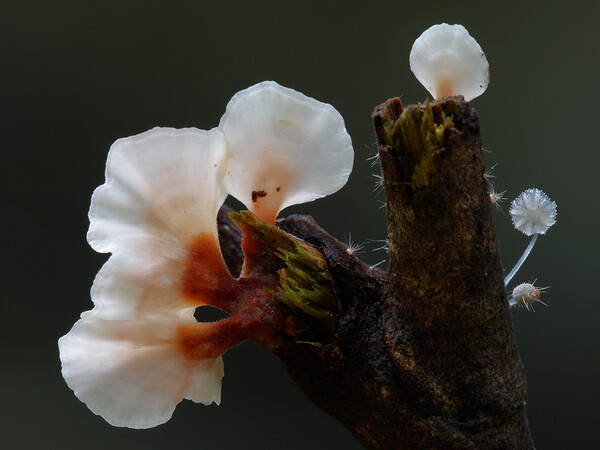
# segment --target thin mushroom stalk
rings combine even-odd
[[[517,272],[521,267],[531,252],[538,237],[540,233],[535,233],[532,237],[528,245],[523,253],[513,268],[505,278],[504,282],[506,286],[512,279]]]
[[[519,195],[512,203],[509,211],[515,228],[525,234],[532,237],[524,252],[513,268],[505,278],[505,286],[509,283],[520,268],[531,252],[538,236],[545,233],[556,221],[557,208],[555,202],[551,200],[543,191],[531,187]]]

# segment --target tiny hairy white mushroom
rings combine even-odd
[[[529,310],[533,309],[533,305],[537,302],[546,305],[545,303],[540,300],[540,295],[547,287],[538,288],[530,283],[522,283],[518,285],[513,289],[511,300],[510,298],[509,302],[510,306],[516,306],[523,307]]]
[[[530,188],[521,193],[512,203],[509,211],[515,228],[528,236],[535,234],[545,234],[548,229],[556,223],[557,207],[556,203],[549,198],[543,191],[535,188]]]
[[[539,234],[545,234],[550,227],[556,223],[557,205],[541,190],[534,188],[530,188],[520,194],[516,199],[512,201],[509,212],[511,216],[514,227],[531,238],[530,242],[522,255],[513,268],[505,278],[505,285],[509,283],[531,252]]]
[[[414,43],[409,57],[411,69],[418,80],[431,94],[436,99],[458,95],[462,95],[468,101],[481,95],[487,88],[489,81],[489,64],[480,46],[462,25],[450,25],[443,23],[431,27],[421,34]]]
[[[265,81],[237,93],[229,102],[219,125],[224,132],[227,144],[227,170],[226,181],[230,194],[242,202],[260,219],[273,223],[279,211],[287,206],[311,201],[336,192],[345,184],[352,169],[354,155],[350,136],[346,131],[343,118],[333,106],[318,101],[292,89],[286,88],[272,81]]]

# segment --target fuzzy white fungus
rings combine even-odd
[[[265,81],[235,94],[229,103],[219,125],[225,134],[227,145],[227,172],[226,181],[230,194],[242,202],[260,219],[274,222],[278,212],[285,207],[314,200],[337,191],[345,184],[353,167],[353,147],[342,117],[333,106],[318,101],[292,89],[286,88],[272,81]]]
[[[409,57],[411,69],[418,80],[430,93],[436,99],[452,96],[462,95],[468,102],[485,92],[489,82],[489,65],[481,48],[477,42],[462,25],[450,25],[443,23],[431,27],[420,35],[414,43]]]
[[[533,309],[533,305],[537,302],[541,303],[545,305],[540,299],[540,293],[548,288],[536,288],[533,284],[529,283],[523,283],[518,285],[514,288],[512,293],[512,297],[510,301],[511,306],[515,305],[521,307],[523,307],[529,310]]]
[[[538,189],[531,188],[520,194],[516,199],[512,201],[509,212],[511,216],[513,224],[516,229],[529,236],[536,234],[545,234],[548,229],[556,222],[557,207],[555,202],[551,200],[544,192]]]

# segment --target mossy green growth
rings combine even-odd
[[[414,190],[427,189],[432,185],[435,173],[435,167],[433,161],[433,152],[437,149],[444,147],[446,136],[446,129],[454,125],[451,116],[447,116],[442,110],[434,111],[431,103],[427,100],[425,104],[411,105],[405,108],[393,127],[386,126],[385,130],[389,133],[387,141],[391,143],[396,143],[395,148],[402,148],[402,154],[396,155],[403,160],[404,177],[411,185]]]
[[[261,254],[266,258],[274,256],[283,262],[284,267],[278,270],[280,282],[279,293],[279,300],[296,313],[304,314],[332,325],[335,319],[335,315],[341,308],[333,286],[333,280],[322,254],[317,250],[270,224],[260,220],[249,211],[243,211],[229,214],[233,221],[246,233],[250,234],[262,247]]]
[[[289,250],[280,248],[275,254],[285,262],[287,268],[279,270],[280,280],[280,299],[293,311],[307,315],[326,322],[333,323],[335,318],[335,312],[340,310],[339,301],[333,290],[333,280],[322,257],[315,258],[313,252],[308,251],[304,245],[296,241],[295,248]]]

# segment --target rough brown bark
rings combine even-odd
[[[297,327],[274,350],[286,364],[293,379],[316,404],[343,423],[365,447],[374,449],[533,448],[525,414],[526,388],[525,377],[514,339],[487,190],[477,113],[460,97],[433,104],[415,105],[403,110],[399,99],[392,99],[376,108],[373,116],[378,142],[386,200],[390,256],[388,273],[365,265],[346,251],[346,246],[331,237],[309,217],[293,216],[280,222],[279,227],[323,253],[340,306],[333,325],[299,313]],[[231,268],[239,263],[240,254],[233,250],[224,254]],[[228,241],[233,228],[221,235],[222,243]]]

